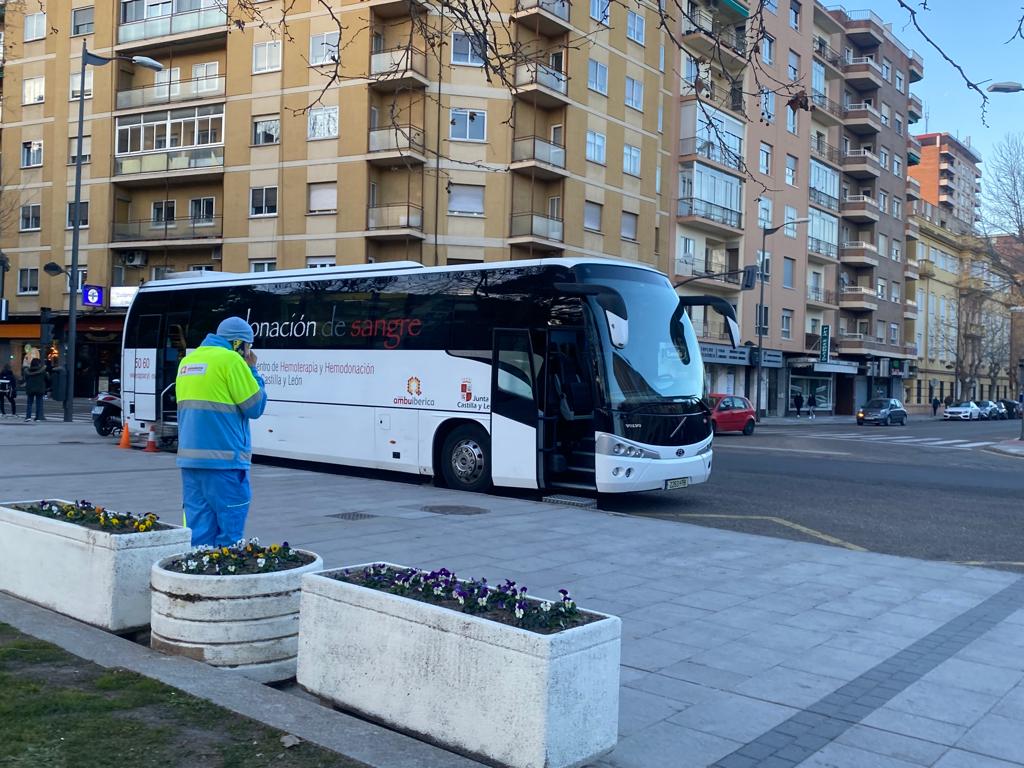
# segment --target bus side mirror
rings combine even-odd
[[[555,283],[554,287],[566,295],[585,296],[592,297],[604,312],[611,342],[616,349],[623,349],[628,343],[628,313],[625,302],[619,292],[607,286],[596,284],[562,283]]]
[[[741,336],[735,312],[731,304],[723,298],[709,295],[702,296],[679,296],[680,311],[684,306],[709,306],[724,318],[732,347],[738,348]]]

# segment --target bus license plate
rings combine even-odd
[[[665,490],[673,490],[687,487],[689,483],[689,478],[685,478],[670,479],[665,482]]]

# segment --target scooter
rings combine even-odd
[[[120,391],[120,383],[119,379],[113,379],[109,391],[101,392],[97,395],[94,406],[91,411],[94,427],[100,436],[108,436],[115,432],[120,432],[123,423],[122,410],[122,401]]]

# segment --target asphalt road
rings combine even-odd
[[[1024,572],[1024,459],[992,453],[979,443],[1006,441],[1020,435],[1020,421],[956,423],[917,417],[905,427],[857,427],[855,423],[765,426],[752,436],[720,435],[715,440],[715,461],[711,482],[680,491],[601,497],[599,506],[609,510],[759,534],[933,560],[977,563]]]

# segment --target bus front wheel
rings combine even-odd
[[[445,439],[442,450],[442,471],[445,482],[450,488],[476,492],[486,490],[491,484],[490,451],[489,439],[484,431],[478,427],[463,425],[454,429]]]

